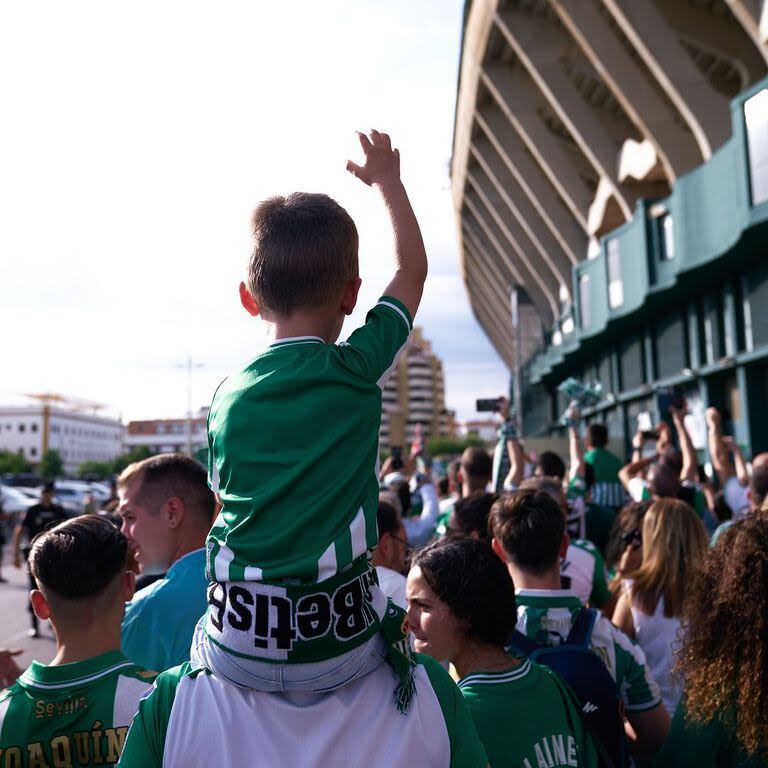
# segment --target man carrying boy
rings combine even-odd
[[[197,627],[190,663],[159,676],[156,690],[145,700],[129,735],[123,766],[194,765],[241,764],[243,755],[259,755],[262,765],[485,766],[487,762],[460,694],[439,665],[412,657],[406,636],[405,613],[386,599],[369,564],[369,552],[377,545],[378,451],[382,388],[408,343],[427,272],[427,260],[418,224],[399,176],[399,154],[385,133],[359,134],[365,165],[347,164],[348,171],[379,190],[390,215],[395,237],[396,275],[365,321],[343,344],[335,345],[345,317],[354,310],[359,289],[357,228],[345,210],[327,196],[301,193],[266,200],[253,216],[254,247],[246,283],[239,285],[243,308],[275,326],[275,342],[244,369],[218,386],[208,419],[210,484],[223,505],[206,542],[210,608]]]
[[[140,698],[148,692],[156,675],[137,666],[120,653],[120,630],[125,602],[133,596],[134,574],[127,569],[128,550],[126,538],[107,520],[96,515],[73,518],[41,534],[33,543],[28,562],[37,587],[31,594],[32,606],[41,620],[50,619],[56,636],[57,654],[49,666],[33,662],[13,686],[0,694],[0,753],[6,766],[67,766],[114,765],[119,757]]]

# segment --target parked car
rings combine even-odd
[[[13,526],[18,519],[25,513],[27,509],[38,502],[38,498],[33,497],[23,492],[19,489],[5,485],[0,485],[0,499],[2,502],[2,508],[7,518],[6,524],[9,528]]]

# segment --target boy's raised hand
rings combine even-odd
[[[362,166],[347,160],[346,170],[368,185],[384,185],[400,182],[400,158],[398,150],[392,148],[390,138],[387,134],[372,129],[367,136],[362,132],[357,133],[361,146],[365,155],[365,161]]]

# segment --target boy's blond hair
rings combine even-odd
[[[354,222],[345,209],[327,195],[297,192],[286,197],[276,196],[263,201],[256,209],[252,218],[254,245],[249,264],[247,286],[254,299],[265,308],[284,316],[301,306],[321,306],[339,298],[345,286],[358,275],[358,234]]]

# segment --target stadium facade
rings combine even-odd
[[[768,449],[768,58],[768,0],[466,0],[451,169],[462,275],[474,314],[511,372],[511,389],[527,435],[551,435],[566,405],[556,386],[569,376],[602,383],[603,400],[586,415],[607,423],[613,435],[629,442],[641,411],[654,412],[655,392],[661,386],[679,386],[700,419],[707,404],[724,408],[736,439],[751,453]]]

